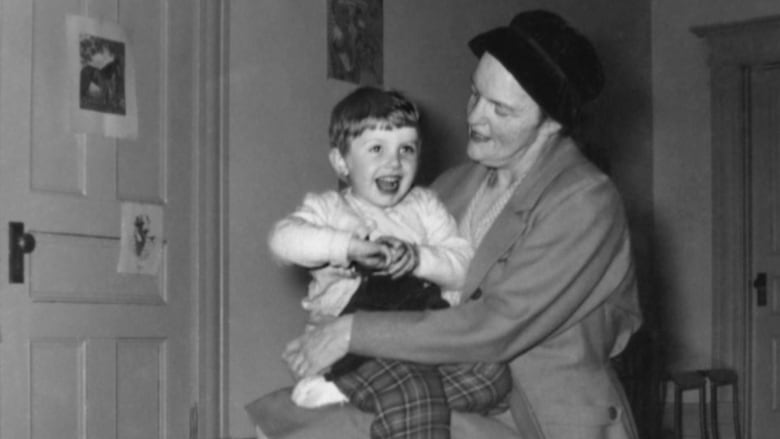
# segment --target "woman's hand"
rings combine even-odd
[[[288,343],[282,356],[293,374],[299,378],[318,374],[348,353],[353,320],[353,315],[346,315],[328,323],[313,325],[301,336]]]

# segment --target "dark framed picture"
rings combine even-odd
[[[136,98],[135,69],[132,45],[122,27],[117,22],[76,15],[67,15],[68,77],[68,104],[71,131],[75,133],[93,133],[115,138],[136,139],[138,134],[138,114]]]
[[[81,109],[121,115],[126,114],[125,81],[125,44],[119,41],[115,41],[98,36],[85,33],[80,33],[79,38],[80,60],[81,66],[79,82],[79,105]]]
[[[383,81],[383,0],[328,0],[327,22],[328,56],[328,77],[357,84],[372,85],[381,85]]]

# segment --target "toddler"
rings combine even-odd
[[[470,243],[459,235],[456,222],[432,191],[413,185],[420,158],[419,113],[415,105],[398,92],[362,86],[345,97],[332,110],[330,125],[330,163],[345,187],[341,190],[307,195],[299,208],[274,226],[269,238],[270,249],[279,260],[309,268],[312,278],[303,306],[310,313],[311,322],[359,310],[411,310],[434,309],[460,304],[460,291],[473,250]],[[511,377],[507,365],[490,363],[427,365],[380,358],[369,359],[349,355],[336,362],[324,376],[302,378],[296,385],[291,396],[297,405],[310,408],[349,401],[361,410],[377,414],[371,428],[371,438],[449,438],[450,410],[486,413],[495,409],[511,389]]]

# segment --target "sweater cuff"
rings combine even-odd
[[[417,245],[418,257],[418,264],[413,273],[416,276],[424,279],[431,280],[432,275],[434,272],[436,267],[429,249],[424,245]]]
[[[348,259],[348,249],[349,243],[352,238],[352,234],[348,232],[337,231],[332,234],[328,249],[329,251],[328,258],[331,263],[338,266],[348,266],[350,262]]]

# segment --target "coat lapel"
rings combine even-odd
[[[463,291],[469,294],[477,289],[490,268],[495,265],[496,261],[514,244],[521,235],[526,225],[524,218],[524,212],[517,212],[512,209],[504,208],[498,216],[478,247],[470,265],[465,282]]]
[[[535,206],[543,191],[555,177],[572,164],[574,157],[578,156],[576,144],[567,139],[556,139],[539,158],[537,162],[516,189],[512,197],[489,229],[476,251],[465,280],[464,291],[469,294],[476,290],[483,281],[488,272],[496,263],[521,237],[527,226],[530,211]],[[457,218],[462,219],[465,208],[457,212]],[[476,190],[468,192],[467,205]]]

